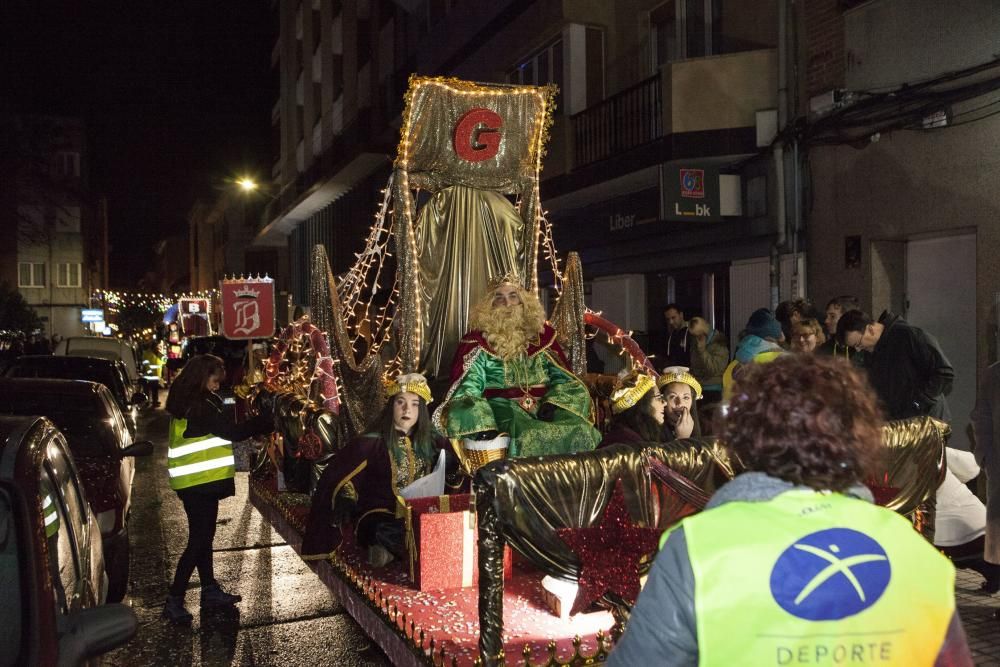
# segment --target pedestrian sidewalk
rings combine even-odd
[[[1000,620],[995,616],[1000,609],[1000,594],[990,596],[977,592],[983,580],[979,574],[970,570],[958,569],[956,579],[956,602],[965,628],[975,664],[982,666],[1000,666]]]

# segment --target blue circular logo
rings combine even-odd
[[[846,528],[833,528],[812,533],[796,541],[779,556],[771,571],[770,588],[775,601],[786,611],[796,617],[812,621],[837,620],[854,615],[872,606],[883,594],[891,579],[891,568],[887,554],[880,544],[866,534]]]

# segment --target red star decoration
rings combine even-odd
[[[645,528],[634,525],[625,504],[622,483],[620,479],[601,519],[590,527],[557,529],[558,536],[574,551],[581,561],[578,592],[571,611],[571,615],[586,609],[606,592],[613,591],[630,603],[635,601],[639,593],[639,563],[641,558],[656,551],[661,531],[654,528]]]

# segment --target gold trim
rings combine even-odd
[[[364,469],[366,468],[368,461],[366,460],[360,463],[354,470],[343,478],[335,487],[331,497],[331,511],[334,509],[337,497],[340,491],[345,485],[350,483],[353,478]]]

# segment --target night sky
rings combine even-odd
[[[186,215],[198,197],[211,198],[235,176],[250,171],[262,179],[270,178],[270,110],[278,95],[270,76],[270,55],[278,30],[267,0],[176,0],[116,2],[85,0],[66,2],[0,0],[0,112],[49,113],[80,116],[88,123],[91,192],[108,197],[111,244],[111,287],[132,288],[148,267],[154,242],[186,229]]]

